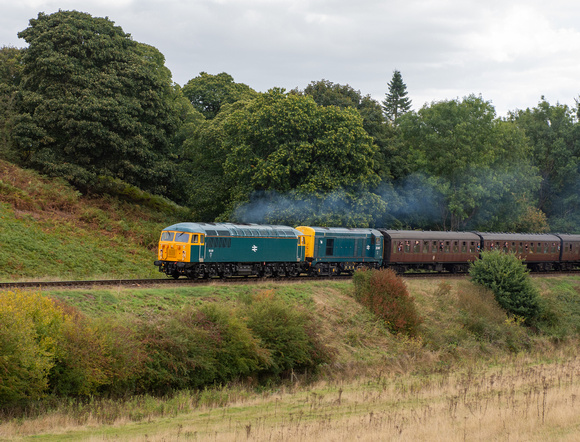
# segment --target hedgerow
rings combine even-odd
[[[232,302],[214,303],[134,319],[123,326],[116,317],[91,318],[65,303],[53,300],[38,293],[20,292],[0,292],[0,409],[22,405],[49,395],[61,397],[91,397],[140,393],[166,394],[176,390],[201,388],[214,384],[222,385],[234,380],[272,378],[279,379],[294,370],[313,372],[321,363],[332,361],[333,351],[322,343],[309,311],[273,298],[257,298],[240,305]]]

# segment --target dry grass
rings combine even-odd
[[[0,438],[17,439],[35,435],[35,439],[58,440],[136,440],[159,441],[177,440],[216,441],[273,441],[425,440],[444,441],[469,440],[576,440],[580,421],[577,411],[580,399],[580,358],[536,366],[531,359],[516,357],[510,363],[497,368],[472,368],[456,373],[434,374],[427,376],[405,375],[334,383],[322,382],[306,388],[295,386],[284,388],[275,393],[242,395],[225,406],[202,406],[184,414],[161,418],[144,417],[139,423],[121,417],[110,425],[99,424],[99,416],[89,416],[82,426],[66,416],[56,414],[32,421],[3,423],[0,427]],[[193,408],[195,404],[183,404]]]

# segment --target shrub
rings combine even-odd
[[[528,323],[540,316],[540,309],[539,294],[529,278],[529,271],[522,262],[513,253],[505,253],[497,251],[482,252],[481,259],[474,261],[469,270],[472,281],[491,289],[499,305],[509,313],[524,318]]]
[[[46,394],[48,387],[48,374],[54,365],[54,358],[60,338],[65,317],[60,309],[56,306],[52,300],[37,293],[0,291],[0,403],[10,405],[40,398]]]
[[[154,318],[141,324],[140,334],[148,356],[144,375],[141,379],[141,386],[144,390],[159,393],[177,389],[202,387],[214,383],[224,383],[255,372],[265,363],[267,355],[260,347],[248,328],[235,314],[231,307],[214,304],[207,304],[197,309],[181,312],[176,315],[160,318]]]
[[[50,373],[50,387],[52,393],[63,396],[68,395],[95,395],[105,390],[117,393],[125,393],[131,388],[131,384],[137,377],[142,370],[145,356],[143,351],[132,330],[117,324],[110,318],[97,320],[88,318],[76,309],[63,303],[60,308],[66,312],[68,320],[64,323],[56,357],[55,364]]]
[[[316,330],[316,326],[313,319],[306,309],[277,298],[271,295],[255,297],[251,303],[246,307],[245,314],[248,326],[260,341],[262,347],[269,351],[269,358],[261,374],[277,376],[287,374],[292,370],[309,370],[314,373],[321,364],[331,362],[334,355],[333,349],[323,344]]]
[[[422,321],[415,306],[413,298],[409,295],[408,290],[403,280],[392,269],[382,269],[380,270],[363,270],[355,272],[354,278],[355,298],[358,302],[366,306],[370,311],[384,320],[393,333],[404,333],[414,337],[418,332],[418,328]]]

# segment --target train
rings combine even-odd
[[[336,276],[350,274],[359,269],[390,268],[400,274],[410,271],[422,271],[460,273],[467,271],[471,262],[479,258],[482,251],[499,250],[515,254],[533,271],[541,272],[578,269],[580,265],[580,235],[434,231],[396,230],[377,228],[356,228],[268,225],[254,224],[183,222],[166,227],[161,232],[155,265],[159,271],[173,278],[186,277],[190,279],[205,278],[225,278],[237,276],[273,277],[296,277],[302,275]]]

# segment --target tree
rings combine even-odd
[[[378,183],[374,159],[376,151],[371,139],[363,129],[360,114],[351,108],[343,109],[333,106],[326,107],[318,106],[311,97],[289,94],[280,89],[274,89],[244,105],[240,105],[225,117],[215,139],[221,140],[220,152],[225,158],[223,168],[228,185],[230,198],[229,209],[222,217],[229,218],[235,217],[236,209],[251,201],[256,205],[258,200],[268,206],[264,213],[277,213],[276,222],[315,219],[336,222],[340,225],[369,225],[374,213],[385,209],[377,195],[370,194],[369,189]],[[368,207],[359,207],[358,200],[366,198],[369,203]],[[282,207],[278,204],[287,201],[292,201],[291,205]],[[345,211],[345,207],[350,207],[353,211]],[[274,218],[267,218],[270,223]]]
[[[166,195],[170,186],[175,155],[172,139],[180,123],[170,73],[164,65],[164,57],[157,49],[134,41],[108,18],[94,18],[85,13],[74,11],[60,11],[50,15],[40,13],[37,19],[30,19],[30,26],[19,34],[29,45],[23,57],[24,68],[19,106],[20,116],[13,132],[23,162],[52,176],[63,176],[82,188],[89,188],[102,175],[121,179],[140,188]]]
[[[397,119],[403,114],[409,111],[411,107],[411,101],[407,96],[407,89],[406,85],[403,81],[400,71],[395,70],[392,79],[388,84],[389,90],[383,103],[383,108],[386,116],[395,126],[397,123]]]
[[[579,231],[580,225],[576,220],[580,214],[580,127],[577,122],[576,116],[568,106],[557,104],[553,106],[543,98],[535,108],[517,111],[511,114],[511,120],[525,132],[532,149],[532,158],[534,163],[539,169],[542,180],[537,193],[538,208],[546,214],[552,227],[562,231]]]
[[[472,263],[469,272],[473,282],[484,286],[492,290],[499,305],[509,313],[523,318],[528,321],[538,318],[540,314],[540,304],[538,290],[532,285],[529,275],[529,271],[523,263],[512,253],[505,253],[497,251],[483,252],[480,259]]]
[[[389,135],[389,129],[384,118],[381,106],[376,100],[372,99],[369,95],[363,96],[360,91],[354,90],[351,86],[336,84],[324,79],[320,81],[313,81],[304,89],[303,93],[312,97],[317,104],[321,106],[336,106],[344,109],[348,108],[357,109],[363,120],[363,128],[373,139],[378,148],[378,154],[375,159],[379,166],[379,173],[382,175],[388,175],[389,173],[385,158],[387,147],[387,139]]]
[[[531,203],[527,197],[534,192],[539,184],[538,171],[529,163],[530,149],[523,132],[512,123],[496,119],[494,108],[480,97],[472,95],[461,100],[444,101],[425,106],[416,113],[405,114],[400,120],[400,128],[404,146],[408,153],[407,160],[412,173],[425,176],[427,188],[422,191],[442,195],[438,228],[457,230],[468,228],[484,230],[512,230]]]
[[[191,79],[183,88],[183,93],[190,101],[195,109],[208,119],[212,119],[216,117],[223,105],[233,103],[240,100],[256,98],[257,93],[247,85],[240,83],[235,83],[233,77],[224,72],[216,75],[207,74],[206,72],[201,72],[198,77]]]
[[[0,154],[8,159],[12,159],[14,154],[12,151],[12,128],[16,113],[15,105],[22,74],[22,62],[21,62],[23,50],[17,48],[3,46],[0,50]]]

